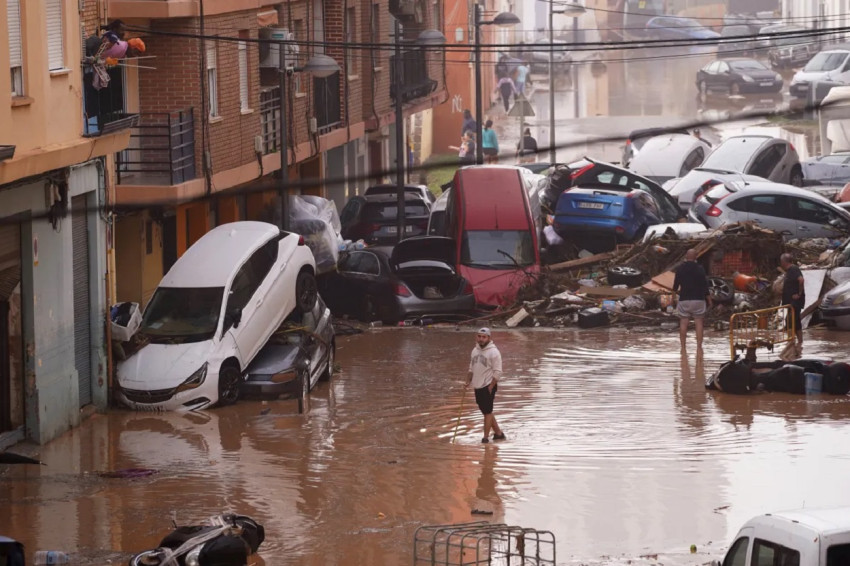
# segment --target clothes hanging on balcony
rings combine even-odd
[[[87,59],[92,69],[92,85],[95,90],[100,90],[108,86],[110,79],[106,66],[116,66],[119,60],[128,57],[135,57],[145,52],[146,46],[141,38],[132,38],[126,41],[120,39],[114,31],[107,31],[101,38],[91,37],[86,41]],[[89,49],[96,49],[93,54],[89,55]],[[100,42],[99,45],[95,43],[98,38]]]

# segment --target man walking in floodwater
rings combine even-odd
[[[783,253],[780,257],[780,264],[785,273],[782,291],[782,305],[791,305],[793,312],[797,348],[796,354],[798,358],[802,353],[803,340],[801,314],[805,304],[805,297],[804,278],[802,272],[798,266],[794,264],[792,255],[788,253]]]
[[[488,443],[491,429],[494,433],[493,440],[504,440],[506,437],[499,426],[493,413],[493,406],[498,384],[502,371],[502,361],[500,352],[492,341],[490,328],[480,328],[476,336],[476,345],[473,349],[466,384],[467,388],[472,383],[475,394],[476,403],[484,416],[484,435],[481,442]]]
[[[680,319],[680,337],[681,351],[686,352],[686,340],[689,321],[693,317],[696,329],[697,353],[702,351],[704,320],[707,308],[711,306],[711,299],[706,274],[703,268],[697,261],[697,252],[693,249],[689,249],[686,253],[684,262],[676,269],[673,287],[673,291],[678,294],[678,303],[677,308]]]

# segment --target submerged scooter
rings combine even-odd
[[[206,525],[194,525],[177,527],[161,541],[158,548],[144,551],[132,557],[128,566],[247,566],[248,557],[255,552],[264,540],[264,527],[249,517],[233,514],[223,514],[209,518]]]

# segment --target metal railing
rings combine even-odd
[[[319,135],[323,134],[335,129],[343,126],[341,108],[340,85],[340,73],[338,72],[326,78],[314,78],[314,109]]]
[[[400,85],[402,100],[406,102],[428,95],[435,90],[438,84],[436,80],[431,79],[428,74],[428,68],[424,50],[418,49],[414,50],[401,51],[401,78],[396,78],[396,55],[390,56],[390,95],[395,100],[396,92]]]
[[[280,91],[279,87],[264,87],[260,93],[260,107],[259,105],[261,128],[261,134],[263,142],[263,153],[268,154],[278,152],[281,145],[280,134]]]
[[[775,345],[785,343],[792,343],[796,340],[794,312],[790,304],[782,306],[733,314],[730,319],[730,333],[729,338],[731,359],[735,360],[736,350],[748,351],[761,347],[773,349]]]
[[[174,185],[196,178],[193,108],[163,113],[144,113],[139,115],[138,125],[131,132],[130,146],[118,154],[116,160],[118,184]]]

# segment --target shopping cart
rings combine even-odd
[[[782,306],[733,314],[730,319],[730,350],[731,360],[735,359],[737,351],[746,351],[745,359],[755,361],[755,350],[761,347],[772,351],[776,345],[785,343],[792,346],[796,341],[794,312],[790,305]]]
[[[492,524],[485,521],[459,524],[421,526],[414,533],[414,566],[474,566],[479,565],[498,566],[555,565],[555,536],[549,531],[544,531],[503,524]]]

